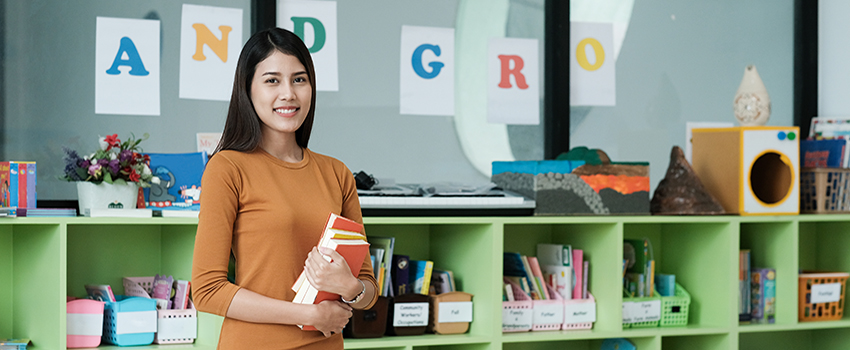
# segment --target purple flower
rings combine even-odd
[[[99,159],[97,162],[97,164],[101,166],[101,167],[106,166],[109,164],[109,160],[105,159]]]
[[[88,167],[88,173],[93,176],[98,177],[96,176],[100,173],[101,165],[97,164],[94,164]]]
[[[119,169],[119,160],[117,159],[113,160],[110,160],[108,164],[110,173],[113,175],[118,175]]]
[[[120,163],[124,164],[130,161],[134,153],[130,150],[124,150],[119,153],[119,157],[118,158],[120,162]]]
[[[63,150],[65,154],[64,160],[65,162],[64,174],[66,175],[66,178],[72,181],[82,181],[82,179],[77,172],[77,168],[79,167],[79,163],[84,160],[78,156],[76,151],[63,147]]]

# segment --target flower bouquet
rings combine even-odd
[[[64,147],[65,157],[65,166],[62,179],[77,183],[78,194],[80,202],[80,209],[82,213],[87,208],[135,208],[139,187],[149,187],[152,181],[156,181],[148,165],[149,157],[142,153],[139,143],[143,140],[149,138],[148,133],[138,140],[132,135],[123,142],[118,138],[116,133],[99,139],[100,148],[93,153],[86,156],[81,156],[75,151]]]

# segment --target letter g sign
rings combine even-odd
[[[438,45],[422,44],[414,50],[411,61],[414,72],[421,77],[425,79],[432,79],[439,75],[441,68],[445,66],[442,62],[432,62],[428,64],[432,69],[431,72],[426,71],[422,64],[422,56],[425,50],[431,50],[438,58],[441,54],[441,50]]]

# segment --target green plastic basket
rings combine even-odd
[[[639,328],[658,327],[660,320],[653,321],[640,322],[628,323],[623,323],[623,328]],[[624,297],[622,302],[641,302],[657,300],[661,299],[656,289],[652,297],[644,297],[630,298]]]
[[[674,296],[661,296],[661,309],[662,307],[660,325],[661,327],[682,326],[686,326],[688,323],[688,310],[691,299],[690,295],[680,284],[676,283]]]

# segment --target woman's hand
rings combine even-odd
[[[307,278],[310,284],[320,291],[338,294],[347,300],[351,300],[360,293],[363,287],[353,275],[345,259],[334,250],[322,247],[321,254],[316,246],[310,252],[305,263],[305,269]],[[330,257],[330,261],[325,259]]]
[[[315,320],[312,324],[316,329],[322,332],[325,337],[329,337],[334,333],[341,333],[343,329],[348,322],[352,315],[352,308],[346,304],[338,301],[325,300],[320,303],[315,305],[316,309]]]

